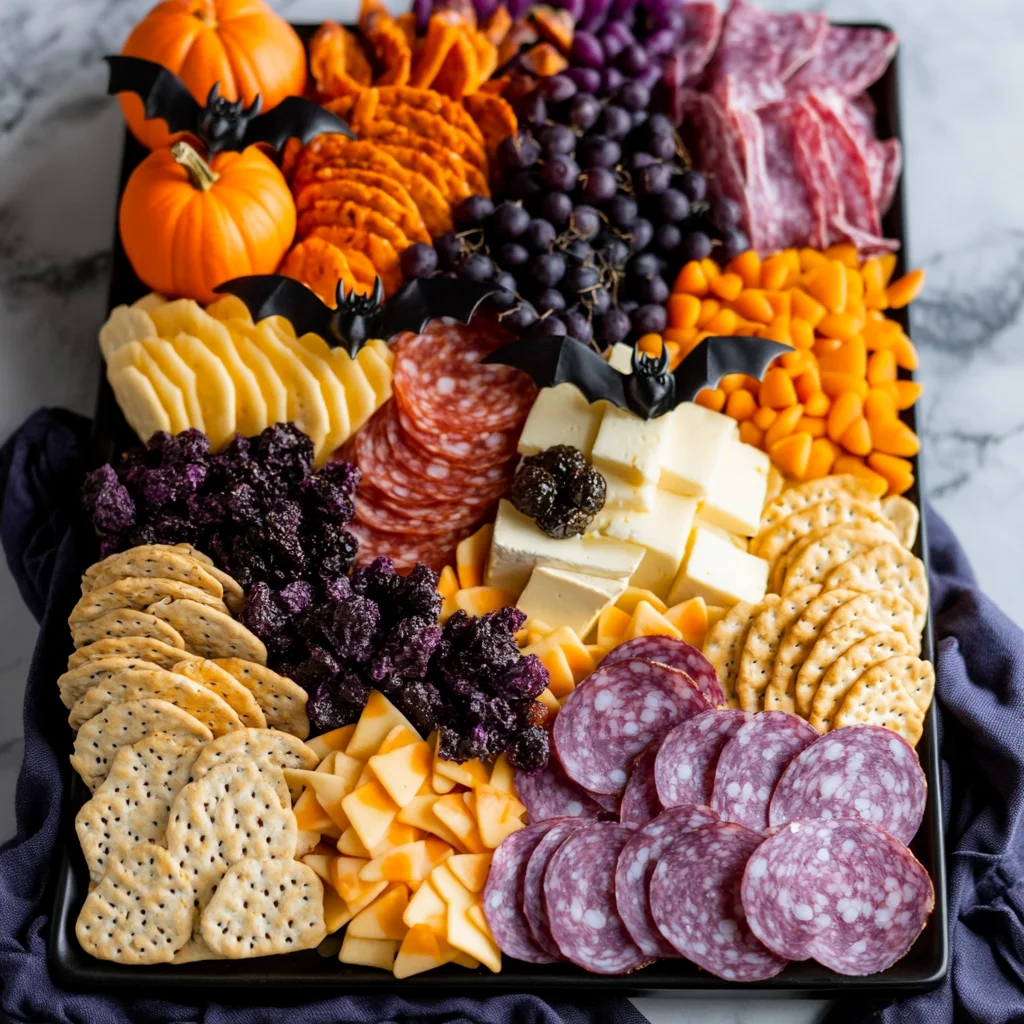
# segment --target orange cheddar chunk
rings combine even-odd
[[[449,869],[470,892],[481,892],[486,882],[492,856],[490,852],[478,854],[459,854],[451,857],[446,861]]]
[[[409,889],[404,885],[397,885],[384,893],[353,917],[348,926],[347,933],[357,938],[400,941],[406,935],[407,927],[402,919],[409,902]]]
[[[525,826],[522,819],[527,809],[511,794],[500,791],[488,785],[475,789],[475,811],[479,833],[484,846],[490,849],[495,849],[507,835]]]
[[[597,643],[606,650],[611,650],[621,642],[630,623],[631,615],[613,606],[609,606],[602,611],[598,618],[597,633]]]
[[[445,566],[439,576],[438,591],[443,598],[453,598],[460,588],[459,580],[455,569],[451,566]]]
[[[331,751],[343,751],[347,746],[355,729],[355,724],[351,724],[330,731],[305,741],[306,745],[310,747],[323,761]]]
[[[452,793],[438,798],[433,807],[434,815],[457,836],[461,845],[466,852],[480,853],[486,850],[474,817],[460,793]]]

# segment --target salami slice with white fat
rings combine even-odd
[[[879,726],[864,725],[844,727],[821,736],[792,760],[778,782],[769,807],[769,825],[776,826],[802,819],[857,818],[875,824],[906,845],[912,840],[922,820],[926,797],[926,780],[914,750],[896,733]]]
[[[619,819],[622,824],[638,827],[647,823],[659,815],[663,809],[657,794],[654,775],[654,767],[658,744],[654,743],[638,756],[631,767],[629,777],[619,805]]]
[[[748,923],[756,936],[778,955],[793,960],[813,959],[840,974],[862,976],[885,970],[906,954],[923,928],[934,905],[934,889],[925,869],[904,846],[876,826],[854,819],[790,822],[761,844],[747,863],[740,892]]]
[[[736,709],[704,712],[677,726],[666,735],[658,751],[654,771],[657,794],[663,806],[668,807],[683,805],[710,805],[715,771],[720,753],[732,737],[753,716]]]
[[[597,819],[607,812],[593,798],[567,776],[556,758],[552,756],[545,767],[532,772],[514,771],[514,785],[518,798],[526,808],[529,822],[536,823],[547,819],[564,817]]]
[[[556,822],[543,822],[529,825],[507,836],[494,852],[483,892],[482,908],[494,940],[506,955],[531,963],[556,963],[560,958],[544,951],[534,941],[523,908],[523,899],[527,866],[531,855]]]
[[[686,673],[696,684],[699,690],[713,707],[725,707],[726,700],[714,668],[701,652],[686,642],[662,635],[652,635],[633,639],[613,649],[602,661],[603,666],[635,658],[661,663]]]
[[[761,844],[761,835],[734,823],[716,822],[677,836],[669,849],[663,852],[651,877],[649,895],[651,913],[662,935],[677,952],[717,977],[732,981],[754,982],[773,977],[786,967],[787,960],[775,954],[755,935],[746,919],[740,893],[748,860]]]
[[[555,721],[552,733],[555,750],[567,776],[592,793],[619,794],[624,790],[631,761],[650,744],[660,739],[679,723],[710,707],[689,676],[665,665],[633,659],[598,668],[570,694]]]
[[[564,959],[550,932],[544,896],[544,880],[547,867],[558,848],[573,832],[586,827],[587,821],[575,818],[562,818],[544,822],[550,827],[529,858],[524,878],[522,906],[533,940],[539,948],[558,960]]]
[[[613,822],[593,822],[573,833],[565,840],[548,863],[544,880],[544,896],[550,933],[563,956],[584,969],[598,974],[621,974],[643,966],[648,959],[629,936],[616,909],[615,898],[615,874],[618,858],[633,833],[629,828]]]
[[[765,711],[743,724],[726,744],[719,757],[715,772],[711,805],[722,820],[737,822],[757,832],[768,828],[768,807],[777,783],[790,761],[819,737],[817,731],[800,717],[785,711]]]
[[[675,844],[679,837],[718,820],[713,810],[707,807],[683,806],[666,810],[637,830],[622,850],[616,868],[615,883],[616,905],[625,926],[639,948],[648,956],[671,957],[679,956],[676,949],[663,937],[650,911],[648,892],[651,878],[661,856]]]

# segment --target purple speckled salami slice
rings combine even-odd
[[[651,913],[648,896],[650,880],[662,854],[671,849],[679,837],[719,819],[709,807],[681,806],[664,811],[635,832],[620,854],[616,869],[615,888],[617,909],[628,931],[640,949],[649,956],[678,957],[676,949],[663,937]]]
[[[768,828],[768,807],[777,782],[791,760],[819,737],[817,731],[800,717],[785,711],[764,711],[740,727],[723,748],[716,766],[711,805],[722,820],[737,822],[757,832]]]
[[[761,844],[747,862],[741,889],[742,902],[751,930],[771,951],[792,960],[814,959],[840,974],[862,976],[885,970],[906,954],[923,928],[934,905],[934,889],[925,868],[896,839],[871,824],[852,819],[797,821],[784,826]]]
[[[914,750],[896,733],[879,726],[846,726],[821,736],[792,760],[778,782],[769,806],[769,825],[776,826],[802,819],[856,818],[875,824],[906,845],[912,840],[922,820],[926,797],[926,780]]]
[[[547,867],[558,848],[573,832],[586,827],[587,821],[576,818],[560,818],[544,822],[550,827],[529,858],[524,878],[522,904],[532,937],[539,948],[558,960],[564,959],[550,932],[544,896],[544,880]]]
[[[787,960],[773,953],[752,931],[746,919],[740,895],[746,864],[761,842],[761,836],[735,823],[715,822],[676,837],[670,848],[663,852],[650,881],[649,897],[651,913],[662,935],[680,954],[717,977],[732,981],[754,982],[772,977],[785,968]]]
[[[633,638],[610,651],[602,661],[602,665],[608,665],[634,658],[657,662],[686,673],[696,684],[698,688],[713,707],[724,707],[726,703],[725,697],[713,666],[701,652],[684,641],[660,635]]]
[[[684,28],[682,41],[678,48],[678,53],[681,58],[684,75],[684,84],[689,86],[697,84],[715,51],[721,31],[723,17],[715,2],[686,2],[681,8],[684,19]]]
[[[716,765],[721,751],[739,728],[753,717],[747,713],[736,709],[718,711],[714,710],[702,713],[677,726],[666,735],[658,751],[654,769],[656,790],[662,804],[665,808],[682,805],[710,805]]]
[[[552,735],[555,750],[567,776],[592,793],[621,794],[625,787],[631,762],[643,749],[664,736],[679,723],[710,707],[688,675],[661,664],[632,659],[607,666],[603,664],[572,691],[555,720]]]
[[[507,836],[494,852],[483,892],[482,907],[494,940],[506,955],[531,963],[556,963],[559,958],[544,951],[534,941],[522,907],[526,872],[529,859],[541,841],[557,822],[543,822],[527,826]]]
[[[552,756],[545,767],[532,772],[514,771],[514,786],[519,799],[527,809],[528,819],[532,824],[551,818],[597,818],[604,815],[605,809],[589,794],[567,776],[556,758]]]
[[[657,754],[658,743],[654,743],[638,756],[631,767],[629,777],[619,807],[619,819],[622,824],[638,827],[647,823],[659,815],[663,809],[657,794],[654,776],[654,765]]]
[[[830,25],[816,53],[787,81],[787,93],[792,96],[810,92],[823,92],[834,89],[846,96],[855,96],[865,90],[881,77],[895,53],[898,41],[895,34],[880,29],[848,26]]]
[[[629,936],[616,909],[615,898],[615,872],[619,856],[632,834],[631,830],[615,822],[593,822],[567,837],[549,862],[544,877],[544,896],[550,933],[563,956],[584,969],[598,974],[622,974],[644,965],[648,959]]]

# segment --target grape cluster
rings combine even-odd
[[[554,336],[567,335],[600,347],[664,330],[670,283],[683,263],[715,254],[728,260],[749,246],[738,225],[742,210],[730,199],[709,198],[706,177],[686,166],[685,155],[671,118],[649,111],[650,91],[641,81],[627,81],[606,101],[580,89],[569,75],[547,77],[517,102],[520,132],[503,140],[498,149],[506,199],[496,204],[483,196],[468,197],[455,212],[456,231],[405,251],[402,269],[412,278],[439,271],[476,281],[494,281],[504,289],[497,305],[502,322],[515,331]]]

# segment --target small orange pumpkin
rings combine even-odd
[[[242,275],[273,273],[291,244],[296,228],[296,210],[288,185],[278,168],[257,148],[217,154],[208,164],[187,142],[177,142],[169,149],[154,150],[132,173],[124,191],[119,212],[120,235],[127,255],[139,278],[154,291],[170,296],[187,297],[206,303],[218,298],[213,288],[226,281]]]
[[[142,19],[126,40],[121,54],[155,61],[177,74],[199,104],[204,104],[214,82],[220,82],[220,96],[232,101],[242,98],[247,106],[259,93],[264,113],[289,96],[302,94],[306,84],[306,57],[303,44],[293,29],[262,0],[163,0]],[[146,120],[142,100],[133,93],[122,93],[119,98],[124,116],[135,137],[151,150],[184,138],[183,134],[170,135],[163,119]]]

